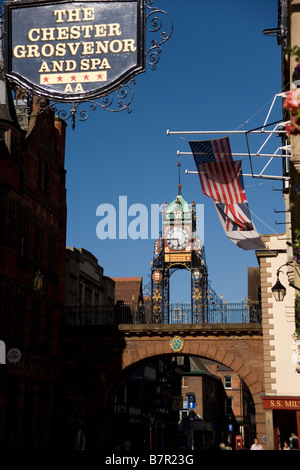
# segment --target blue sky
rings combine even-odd
[[[176,197],[178,180],[177,151],[190,151],[187,139],[196,140],[209,136],[167,136],[165,131],[253,129],[263,123],[274,95],[281,92],[281,52],[275,37],[265,37],[260,30],[277,26],[277,0],[226,1],[214,0],[207,2],[200,0],[157,0],[156,6],[168,12],[172,19],[174,28],[171,38],[164,45],[157,68],[153,72],[148,65],[145,73],[137,76],[131,115],[125,111],[113,113],[100,109],[91,112],[88,121],[77,123],[74,131],[68,125],[66,154],[68,218],[67,233],[67,246],[82,247],[94,253],[107,276],[142,276],[145,287],[150,281],[150,262],[153,255],[154,239],[127,240],[113,239],[100,240],[96,234],[96,227],[101,218],[96,216],[97,207],[102,204],[112,204],[118,213],[119,196],[127,196],[128,207],[136,203],[145,205],[150,213],[151,204],[160,204],[171,201]],[[204,242],[210,282],[213,289],[227,300],[239,300],[247,296],[247,266],[258,266],[254,251],[244,251],[228,240],[221,226],[211,199],[203,195],[198,176],[184,174],[185,169],[195,170],[193,159],[188,156],[180,156],[182,193],[186,201],[204,205]],[[273,212],[283,209],[282,192],[273,190],[282,188],[281,182],[244,178],[245,188],[254,223],[260,234],[284,231],[283,214]],[[171,300],[190,301],[189,276],[187,272],[177,272],[171,279]],[[245,137],[231,136],[232,152],[246,153]],[[280,175],[281,162],[278,158],[268,173]],[[280,99],[270,118],[270,122],[280,119]],[[255,159],[254,166],[260,170],[266,164],[266,159]],[[243,158],[243,173],[249,173],[248,158]],[[251,136],[251,146],[256,149],[260,142]],[[280,146],[280,140],[273,137],[273,150]],[[151,33],[147,33],[147,45],[151,38]],[[127,217],[129,223],[135,217]]]
[[[67,220],[67,246],[83,247],[94,254],[108,277],[142,276],[144,286],[150,288],[150,263],[153,255],[154,239],[99,239],[95,231],[100,218],[95,214],[100,204],[112,204],[118,213],[119,196],[126,196],[128,207],[135,203],[144,205],[150,213],[151,205],[172,201],[176,197],[178,180],[177,151],[189,152],[188,140],[205,139],[209,136],[167,136],[166,131],[253,129],[263,123],[274,95],[281,92],[281,52],[275,37],[265,37],[261,29],[277,27],[277,0],[209,0],[158,0],[154,2],[158,8],[167,11],[172,19],[174,29],[171,38],[164,45],[155,72],[147,65],[146,72],[137,76],[131,114],[125,111],[113,113],[100,109],[92,111],[85,122],[76,122],[75,131],[68,123],[66,148],[67,194],[68,213]],[[190,203],[204,204],[204,240],[210,283],[214,290],[228,300],[239,300],[247,296],[247,266],[258,266],[254,251],[244,251],[228,240],[221,226],[211,199],[203,195],[198,175],[184,175],[185,169],[196,170],[191,156],[181,156],[181,181],[183,198]],[[282,232],[285,226],[275,222],[283,222],[284,214],[273,212],[284,209],[281,191],[274,191],[282,188],[281,182],[244,178],[245,188],[254,223],[259,233]],[[190,280],[187,272],[177,272],[171,279],[171,300],[190,301]],[[246,153],[245,137],[233,135],[230,140],[233,152]],[[278,159],[270,166],[269,173],[280,175],[282,162]],[[269,121],[281,119],[280,99]],[[255,159],[254,168],[260,171],[267,159]],[[274,136],[268,149],[275,150],[281,143]],[[259,141],[251,136],[251,151],[259,148]],[[243,157],[243,173],[249,173],[249,160]],[[153,36],[147,31],[147,49]],[[135,218],[128,216],[128,224]]]

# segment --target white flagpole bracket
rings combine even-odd
[[[243,131],[239,130],[227,131],[223,130],[215,131],[173,131],[167,130],[167,135],[220,135],[224,134],[228,136],[238,134],[245,135],[248,153],[232,153],[232,156],[237,156],[239,157],[248,156],[251,169],[251,174],[242,174],[245,176],[255,178],[290,181],[288,176],[267,175],[263,173],[274,158],[290,158],[290,145],[279,146],[274,153],[261,153],[262,150],[272,136],[273,135],[286,135],[285,126],[287,122],[277,121],[267,124],[267,120],[269,116],[275,100],[277,96],[282,96],[286,94],[277,94],[273,100],[271,107],[265,120],[263,126],[258,127],[251,130]],[[248,137],[249,134],[267,134],[267,137],[256,153],[251,153]],[[265,157],[269,159],[259,174],[255,174],[253,170],[252,161],[252,157]],[[177,156],[182,155],[193,155],[193,152],[182,152],[177,149]],[[196,172],[186,170],[185,174],[199,174]],[[271,130],[267,130],[264,128],[272,125],[276,126]],[[283,154],[278,154],[279,150],[287,153]]]
[[[243,172],[243,176],[262,179],[283,180],[288,181],[290,180],[290,177],[284,176],[267,175],[257,174],[244,174]],[[186,175],[193,174],[197,175],[199,174],[198,171],[195,171],[186,169],[185,172]]]

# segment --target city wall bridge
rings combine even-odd
[[[179,323],[178,309],[168,323],[151,322],[145,313],[140,311],[132,312],[128,306],[123,305],[113,309],[88,307],[68,308],[65,313],[64,358],[67,358],[63,373],[68,395],[75,397],[73,386],[81,382],[81,393],[74,399],[79,402],[73,407],[84,406],[84,414],[89,417],[91,428],[96,439],[97,433],[105,448],[109,439],[113,398],[117,390],[123,373],[131,368],[137,367],[141,362],[154,357],[181,355],[196,356],[211,359],[229,367],[241,377],[251,392],[256,411],[256,426],[258,437],[262,438],[265,433],[265,414],[263,409],[261,396],[264,392],[263,375],[263,340],[259,305],[240,302],[239,305],[226,306],[223,310],[212,312],[209,318],[214,321],[202,323],[189,323],[188,308]],[[178,303],[174,308],[181,308]],[[101,432],[98,424],[102,423]]]

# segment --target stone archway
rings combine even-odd
[[[124,329],[126,345],[122,355],[122,371],[152,357],[178,354],[196,356],[208,358],[228,366],[241,377],[249,389],[255,405],[257,437],[263,443],[266,430],[265,415],[262,402],[262,395],[264,391],[263,382],[263,346],[261,328],[258,324],[226,325],[203,324],[199,325],[177,325],[131,325],[130,330],[125,327],[119,329]],[[183,349],[177,353],[171,350],[170,342],[175,335],[180,335],[184,343]]]

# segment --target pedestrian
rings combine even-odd
[[[126,451],[130,451],[131,449],[131,441],[128,439],[127,439],[124,444],[124,450]]]
[[[254,441],[255,442],[251,445],[250,450],[264,450],[261,444],[259,443],[258,438],[255,438]]]
[[[290,450],[290,447],[287,441],[284,441],[283,451],[284,450]]]

